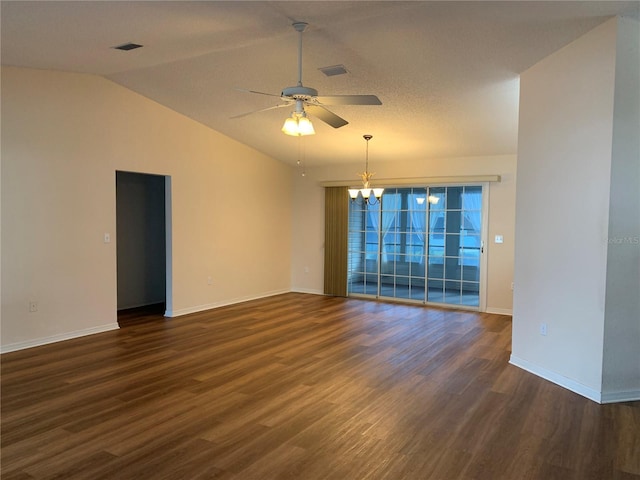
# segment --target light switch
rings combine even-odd
[[[105,233],[104,236],[104,243],[110,243],[111,239],[110,240],[110,235],[109,233]]]
[[[493,241],[497,244],[502,244],[503,242],[503,236],[501,235],[495,235],[495,240]]]

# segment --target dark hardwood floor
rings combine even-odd
[[[640,479],[640,402],[602,406],[508,364],[511,328],[510,317],[358,300],[291,293],[168,320],[156,314],[132,320],[119,330],[1,355],[1,471],[3,480],[18,479],[260,479],[372,479]]]

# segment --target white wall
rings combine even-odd
[[[614,87],[616,83],[616,66],[617,18],[600,26],[521,74],[521,90],[517,181],[515,282],[512,355],[513,363],[595,400],[603,401],[603,352],[605,328],[605,308],[609,266],[607,262],[610,213],[610,192],[614,122]],[[548,325],[547,336],[538,333],[542,322]],[[618,271],[617,280],[635,281]],[[626,171],[636,171],[630,164]]]
[[[602,389],[607,398],[633,398],[628,392],[640,391],[640,50],[640,23],[636,20],[621,17],[618,22],[618,32],[616,52],[616,67],[610,199],[610,210],[608,230],[607,273],[605,313],[603,384]]]
[[[2,347],[4,351],[116,327],[116,243],[103,244],[103,234],[108,231],[115,239],[115,170],[171,175],[172,195],[172,259],[173,279],[172,314],[180,314],[242,300],[290,290],[291,212],[291,168],[105,79],[91,75],[2,67]],[[38,312],[28,312],[29,301],[38,301]],[[242,184],[243,195],[238,199],[235,189]],[[212,276],[213,285],[207,285],[207,276]]]
[[[510,314],[512,309],[512,296],[511,285],[513,275],[516,155],[505,156],[440,159],[413,159],[372,163],[369,169],[376,172],[375,178],[410,178],[474,175],[501,175],[502,181],[490,184],[489,227],[488,238],[492,240],[497,233],[504,236],[504,244],[495,244],[490,241],[486,250],[488,259],[487,311]],[[294,173],[293,213],[292,270],[292,288],[297,291],[323,293],[324,225],[324,190],[318,182],[351,180],[355,186],[359,181],[357,174],[365,167],[361,162],[345,165],[333,165],[324,167],[308,168],[304,177],[298,172]],[[376,137],[376,142],[384,142],[384,137]]]

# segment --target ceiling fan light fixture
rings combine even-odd
[[[311,122],[304,113],[300,114],[294,111],[291,116],[286,119],[282,128],[283,133],[292,136],[303,136],[316,134],[314,128]]]

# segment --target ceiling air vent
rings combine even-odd
[[[144,45],[141,45],[133,43],[126,43],[112,48],[124,51],[134,50],[135,49],[140,48]]]
[[[327,76],[333,76],[340,75],[348,73],[344,65],[340,64],[341,65],[336,65],[319,68],[319,70]]]

